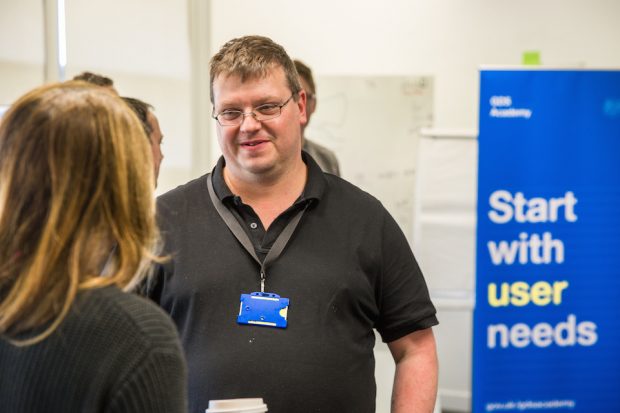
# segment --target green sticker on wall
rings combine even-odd
[[[528,65],[532,66],[535,65],[539,65],[541,64],[540,57],[540,52],[538,51],[525,51],[523,54],[522,60],[522,64],[524,65]]]

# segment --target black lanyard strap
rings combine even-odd
[[[264,292],[264,287],[266,276],[266,268],[278,258],[287,244],[309,204],[308,202],[304,208],[299,210],[282,231],[273,244],[263,262],[261,262],[255,251],[254,246],[249,237],[233,214],[229,211],[217,197],[214,190],[212,180],[212,176],[210,173],[207,178],[208,189],[211,200],[217,211],[229,229],[246,250],[260,266],[261,292]]]

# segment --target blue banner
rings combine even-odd
[[[560,70],[482,70],[480,104],[476,306],[474,311],[473,412],[545,412],[554,411],[589,412],[620,412],[620,71]]]

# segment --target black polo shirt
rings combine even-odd
[[[158,270],[148,294],[170,314],[178,327],[188,361],[190,412],[204,412],[209,400],[246,397],[264,397],[270,412],[374,412],[376,392],[374,379],[373,328],[378,330],[384,341],[390,342],[417,330],[432,327],[437,321],[425,282],[402,231],[378,200],[338,177],[323,173],[310,156],[303,155],[308,168],[308,178],[302,196],[265,231],[253,210],[231,192],[222,178],[223,158],[213,170],[214,189],[218,197],[236,216],[251,238],[258,254],[264,256],[288,221],[299,209],[310,203],[282,254],[269,268],[265,290],[290,299],[287,329],[236,324],[240,295],[260,290],[259,266],[233,235],[215,209],[208,194],[206,175],[160,196],[158,200],[158,213],[167,252],[172,259]]]

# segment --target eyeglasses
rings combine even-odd
[[[256,121],[263,122],[279,117],[281,114],[283,107],[293,98],[294,94],[292,94],[284,103],[280,104],[269,103],[258,106],[249,112],[245,112],[238,110],[225,110],[216,115],[213,116],[221,126],[238,126],[242,124],[246,116],[252,115]]]

